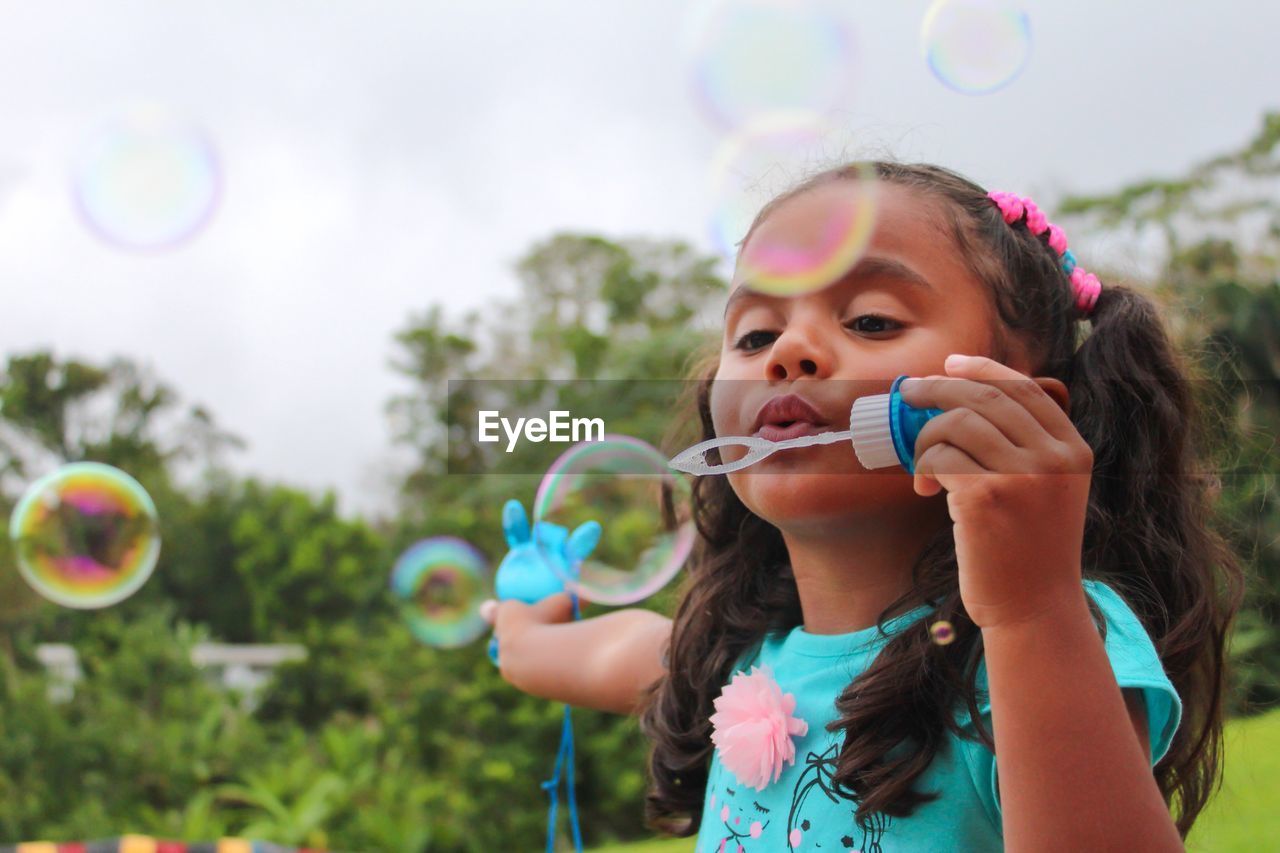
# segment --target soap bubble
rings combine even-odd
[[[762,119],[725,138],[716,150],[711,163],[710,178],[713,208],[710,220],[710,236],[717,251],[730,262],[736,262],[738,247],[757,212],[769,199],[824,162],[824,144],[829,127],[819,118],[801,113]]]
[[[1029,18],[1021,3],[1010,0],[935,0],[923,19],[921,41],[926,60],[937,78],[951,88],[966,94],[981,94],[994,91],[1010,83],[1024,68],[1030,55],[1031,41]]]
[[[955,638],[954,629],[950,622],[943,620],[939,620],[930,625],[930,631],[933,642],[939,645],[946,645],[951,643]]]
[[[192,237],[211,219],[220,194],[221,174],[217,156],[209,137],[198,127],[155,105],[144,105],[123,111],[102,122],[80,151],[73,168],[73,190],[78,209],[87,225],[106,241],[123,248],[143,251],[166,249]]]
[[[666,458],[649,444],[626,435],[607,435],[600,441],[577,443],[558,458],[544,476],[534,501],[534,521],[556,523],[571,532],[588,520],[600,522],[603,532],[593,552],[564,580],[568,588],[593,602],[620,606],[637,602],[657,592],[678,572],[690,552],[694,538],[688,481],[668,468]],[[549,559],[547,563],[560,573],[559,561]]]
[[[101,463],[79,462],[63,466],[32,484],[14,509],[9,527],[20,571],[32,588],[49,600],[67,607],[86,609],[106,607],[127,598],[145,583],[155,566],[161,547],[156,509],[150,497],[138,482],[121,470]]]
[[[875,173],[869,165],[859,164],[828,211],[820,230],[808,232],[791,229],[785,236],[775,235],[768,237],[758,234],[742,249],[738,264],[744,280],[755,290],[780,295],[793,295],[818,290],[838,280],[855,265],[867,250],[875,224],[877,207]]]
[[[712,0],[695,5],[686,21],[685,39],[695,96],[708,117],[728,130],[768,114],[798,111],[824,112],[848,102],[856,80],[856,42],[851,22],[834,3],[811,0]]]
[[[714,212],[711,219],[711,241],[725,257],[737,263],[742,274],[754,289],[778,295],[795,295],[820,289],[842,277],[865,253],[875,226],[877,207],[877,184],[872,168],[864,163],[854,168],[845,192],[830,212],[823,229],[790,241],[764,240],[754,237],[739,257],[739,247],[758,211],[767,201],[813,172],[830,165],[833,159],[828,148],[832,128],[819,118],[800,114],[774,117],[754,124],[727,139],[718,150],[712,166]]]
[[[456,537],[440,536],[421,540],[406,550],[393,566],[390,582],[392,590],[399,600],[401,613],[416,638],[427,645],[444,648],[466,645],[487,631],[490,625],[479,614],[479,605],[492,595],[489,570],[483,554],[469,543]]]

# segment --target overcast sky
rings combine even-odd
[[[495,0],[394,2],[339,0],[0,2],[0,352],[42,348],[99,361],[120,353],[142,361],[250,443],[237,466],[303,487],[339,489],[344,508],[365,511],[386,505],[388,475],[398,465],[383,404],[404,387],[389,368],[393,334],[413,313],[439,302],[454,315],[516,291],[511,263],[533,242],[562,229],[689,239],[707,249],[708,166],[723,133],[697,109],[679,39],[688,3],[671,0]],[[1010,87],[980,97],[944,88],[923,63],[917,39],[927,0],[862,0],[845,4],[858,30],[857,84],[838,120],[853,141],[955,168],[985,185],[1049,199],[1066,190],[1105,190],[1139,177],[1172,174],[1249,138],[1264,110],[1280,108],[1275,51],[1280,5],[1266,0],[1028,2],[1034,41],[1029,65]],[[114,248],[83,227],[67,192],[70,159],[100,116],[139,97],[168,105],[206,124],[225,165],[224,195],[211,223],[194,239],[168,252],[142,255]]]

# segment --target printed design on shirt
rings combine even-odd
[[[794,851],[822,849],[824,845],[816,837],[820,828],[805,814],[813,808],[810,798],[816,788],[832,804],[853,801],[838,792],[833,778],[842,741],[836,741],[821,755],[811,751],[806,755],[805,766],[795,786],[787,822],[787,836],[788,850]],[[845,833],[827,849],[854,850],[858,853],[882,853],[880,841],[892,822],[892,817],[878,813],[871,815],[872,829],[869,833],[857,826],[853,819],[855,808],[850,806],[848,823],[842,821],[840,829],[846,831],[851,824],[860,836],[855,842],[853,834]],[[820,797],[816,803],[823,803]]]
[[[718,818],[727,833],[720,841],[716,853],[750,853],[744,842],[759,838],[770,823],[769,815],[771,810],[753,799],[750,804],[739,804],[737,800],[738,792],[734,789],[726,786],[724,790],[730,799],[718,800],[715,792],[711,793],[710,804],[713,815]],[[744,799],[751,795],[744,791],[743,795]],[[721,807],[717,813],[716,808],[718,801]]]

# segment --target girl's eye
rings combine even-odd
[[[745,334],[738,339],[734,346],[735,349],[756,349],[767,344],[768,340],[756,346],[748,346],[747,341],[761,335],[766,336],[772,335],[775,333],[759,330],[754,330]]]
[[[757,802],[752,802],[758,812],[767,814],[770,810],[767,808],[762,806]]]
[[[850,323],[846,325],[851,328],[857,326],[859,321],[866,319],[873,321],[874,325],[881,326],[887,324],[892,327],[900,327],[900,324],[888,318],[873,314],[865,314],[856,318]],[[868,328],[864,327],[855,329],[855,331],[861,331],[870,334],[878,333],[893,330],[885,328]]]
[[[892,331],[902,325],[888,318],[873,314],[865,314],[857,317],[845,326],[865,334],[877,334]],[[776,336],[776,333],[762,330],[753,330],[740,337],[734,345],[734,349],[753,350],[768,344],[770,340],[761,341],[755,346],[750,345],[748,341],[757,340],[757,336]],[[868,328],[865,324],[859,325],[862,320],[872,321],[872,327]]]

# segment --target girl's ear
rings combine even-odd
[[[1057,379],[1049,377],[1033,377],[1034,381],[1051,397],[1068,416],[1070,415],[1070,406],[1069,391],[1063,382]]]

